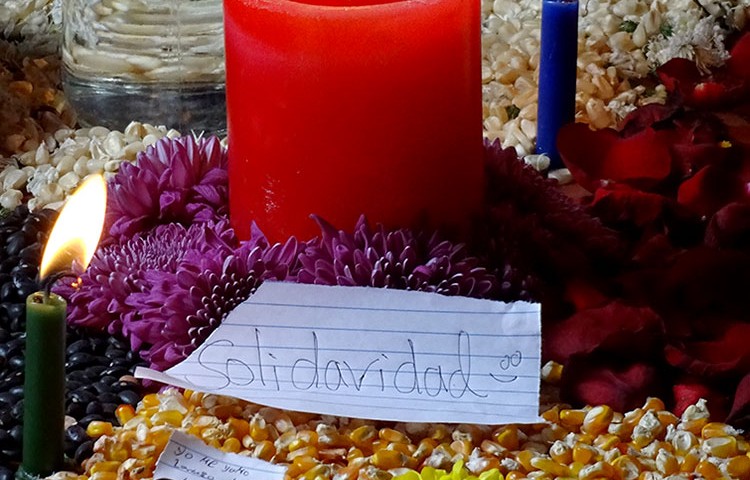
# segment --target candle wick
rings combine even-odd
[[[53,273],[44,278],[40,279],[41,288],[46,302],[49,299],[51,292],[52,287],[59,279],[72,273],[68,271],[59,272]]]

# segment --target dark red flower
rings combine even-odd
[[[678,95],[688,105],[694,108],[708,109],[726,105],[743,97],[745,90],[745,83],[743,79],[724,70],[718,70],[711,75],[704,75],[693,61],[682,58],[674,58],[657,69],[657,74],[669,93]]]
[[[750,338],[750,323],[734,322],[724,329],[720,324],[714,327],[716,337],[704,340],[699,336],[695,335],[689,340],[668,345],[665,349],[666,359],[669,363],[689,373],[705,377],[730,373],[739,373],[750,372],[750,349],[748,345]]]
[[[563,321],[548,328],[545,333],[544,346],[545,355],[559,362],[566,362],[573,357],[597,353],[634,359],[652,357],[655,351],[660,349],[664,341],[664,329],[660,317],[649,308],[629,306],[618,301],[613,301],[602,307],[579,311]]]
[[[746,32],[735,44],[730,51],[730,57],[727,62],[727,68],[731,74],[744,80],[750,83],[750,32]]]
[[[747,373],[739,383],[735,392],[732,406],[729,415],[728,420],[739,427],[744,428],[750,428],[750,373]]]
[[[713,215],[706,230],[705,237],[705,244],[710,247],[721,248],[750,249],[750,203],[744,202],[734,202],[728,204],[723,207]]]
[[[685,410],[690,406],[695,404],[702,400],[706,401],[706,405],[711,415],[711,418],[717,421],[726,419],[727,405],[727,401],[726,394],[694,378],[679,379],[673,387],[672,390],[674,401],[673,412],[677,415],[682,415]]]
[[[648,127],[627,137],[621,136],[617,131],[610,129],[593,131],[583,124],[569,124],[562,128],[558,136],[558,147],[563,161],[577,182],[591,192],[612,182],[625,183],[636,187],[649,189],[655,187],[667,178],[672,170],[672,160],[669,148],[673,141],[674,132],[666,130],[658,130]]]
[[[608,365],[599,358],[574,363],[565,367],[563,382],[563,393],[564,397],[582,405],[598,405],[605,404],[617,411],[625,411],[634,409],[642,405],[648,396],[664,396],[667,383],[657,367],[650,363],[631,363],[624,366],[620,365]]]

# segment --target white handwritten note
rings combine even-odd
[[[266,282],[245,302],[239,306],[187,360],[163,373],[138,368],[136,376],[192,389],[228,395],[279,408],[342,416],[396,421],[497,424],[538,422],[541,336],[540,305],[520,302],[512,304],[418,292],[354,287],[336,287]]]
[[[160,458],[158,459],[154,473],[154,479],[187,480],[283,480],[286,468],[280,465],[276,465],[257,459],[240,455],[222,452],[206,445],[197,438],[178,431],[174,431]]]

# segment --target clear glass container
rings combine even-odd
[[[175,128],[185,133],[189,131],[223,133],[226,128],[226,113],[222,0],[63,0],[63,83],[65,92],[77,111],[81,125],[101,125],[122,130],[132,120]]]

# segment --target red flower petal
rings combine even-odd
[[[687,98],[691,95],[694,88],[701,79],[701,74],[695,63],[690,60],[682,58],[674,58],[657,69],[657,75],[666,88],[669,93],[679,92],[683,98]]]
[[[625,185],[614,185],[607,188],[601,188],[596,191],[591,206],[593,212],[600,218],[609,223],[629,222],[638,227],[646,227],[660,220],[663,216],[669,199],[664,196],[640,191]]]
[[[746,32],[736,43],[730,51],[730,57],[727,62],[727,66],[730,73],[747,81],[750,81],[750,32]]]
[[[562,128],[558,136],[558,146],[562,159],[578,183],[592,192],[598,187],[611,181],[628,183],[635,186],[652,187],[667,177],[671,170],[671,159],[669,147],[672,142],[672,132],[664,130],[659,131],[649,128],[623,139],[616,131],[609,129],[593,131],[583,124],[569,124]]]
[[[692,177],[683,182],[680,186],[678,191],[677,200],[680,204],[684,205],[700,216],[709,217],[725,205],[731,201],[743,199],[746,195],[743,186],[743,182],[737,171],[724,165],[707,165],[701,169]]]
[[[732,372],[743,372],[750,371],[750,349],[747,342],[750,338],[750,323],[734,323],[728,327],[720,337],[715,340],[686,342],[681,345],[666,345],[665,350],[665,358],[669,363],[690,373],[703,376],[720,374]]]
[[[622,354],[630,358],[634,358],[652,355],[663,342],[663,327],[660,317],[649,308],[628,306],[617,301],[613,301],[605,306],[581,311],[548,329],[544,345],[545,356],[562,363],[577,355],[587,355],[595,351],[604,351]]]
[[[662,390],[666,382],[660,380],[658,371],[653,365],[642,363],[632,364],[623,369],[618,369],[611,367],[581,363],[564,367],[563,398],[582,404],[597,405],[605,404],[617,411],[622,412],[636,408],[642,405],[648,396],[659,396],[663,394]]]
[[[735,393],[733,403],[728,417],[728,421],[733,424],[743,428],[750,428],[750,374],[748,372],[740,382]]]
[[[725,206],[713,215],[705,233],[705,245],[716,248],[726,248],[743,249],[750,248],[750,203],[744,203],[734,202]]]

